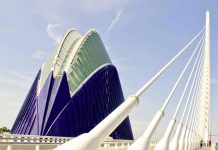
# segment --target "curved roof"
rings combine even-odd
[[[76,136],[89,131],[104,118],[123,102],[124,98],[117,71],[114,65],[113,66],[99,35],[95,30],[91,30],[81,37],[79,33],[76,30],[72,29],[67,33],[59,47],[48,61],[42,66],[24,103],[12,129],[12,133],[42,135],[65,136]],[[128,118],[110,135],[114,138],[123,139],[132,139],[132,133],[130,124]]]
[[[73,49],[72,46],[73,48],[75,44],[81,37],[81,36],[77,30],[73,29],[72,29],[68,31],[63,40],[56,53],[56,55],[54,59],[53,66],[54,64],[54,74],[57,75],[62,67],[62,66],[64,62],[67,58],[67,54],[71,52],[68,52]]]
[[[66,34],[63,39],[58,48],[53,54],[51,58],[46,62],[43,64],[42,69],[42,73],[40,81],[40,85],[39,90],[41,90],[41,89],[45,83],[45,81],[47,78],[51,70],[54,70],[54,76],[56,76],[59,72],[61,68],[62,65],[66,59],[68,52],[74,43],[80,38],[82,37],[76,29],[70,29]]]
[[[72,95],[74,92],[83,81],[96,69],[100,66],[106,64],[111,63],[111,61],[108,55],[101,39],[98,33],[93,29],[89,31],[83,36],[81,38],[81,36],[77,30],[73,29],[72,29],[68,31],[59,47],[55,52],[51,58],[43,65],[42,70],[42,75],[40,81],[40,91],[46,80],[45,79],[48,77],[50,71],[53,70],[54,72],[54,77],[57,77],[62,75],[64,71],[67,73],[68,80],[70,87],[70,91]]]
[[[87,32],[85,36],[79,40],[79,41],[72,51],[69,58],[68,59],[66,65],[64,69],[67,73],[71,94],[75,93],[74,92],[83,81],[94,71],[99,67],[102,65],[106,64],[111,63],[111,61],[108,55],[101,39],[98,33],[94,30],[89,30],[91,31]]]

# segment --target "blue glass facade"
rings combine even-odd
[[[38,85],[38,80],[40,77],[40,71],[38,74],[25,101],[15,122],[11,132],[15,134],[26,134],[43,135],[54,136],[75,137],[83,133],[87,133],[92,129],[116,108],[121,104],[124,100],[123,94],[118,75],[116,68],[112,65],[103,65],[84,82],[80,86],[71,97],[66,73],[64,72],[62,76],[57,78],[53,78],[53,72],[51,71],[43,87],[38,95],[36,93]],[[126,118],[120,125],[111,135],[114,139],[133,139],[129,118]]]
[[[36,118],[37,110],[37,102],[38,104],[37,91],[38,81],[40,78],[41,71],[40,70],[36,77],[30,90],[24,102],[16,119],[11,131],[12,133],[23,134],[29,134],[33,127],[38,126],[37,120],[39,120]]]

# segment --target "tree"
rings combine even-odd
[[[2,127],[4,128],[0,128],[0,133],[2,134],[4,132],[11,132],[9,131],[11,130],[6,127]]]

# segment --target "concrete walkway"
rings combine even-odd
[[[213,147],[205,147],[194,149],[197,150],[216,150],[215,147],[211,146]]]

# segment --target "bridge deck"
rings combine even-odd
[[[194,150],[216,150],[215,147],[201,147],[203,148],[198,148]]]

